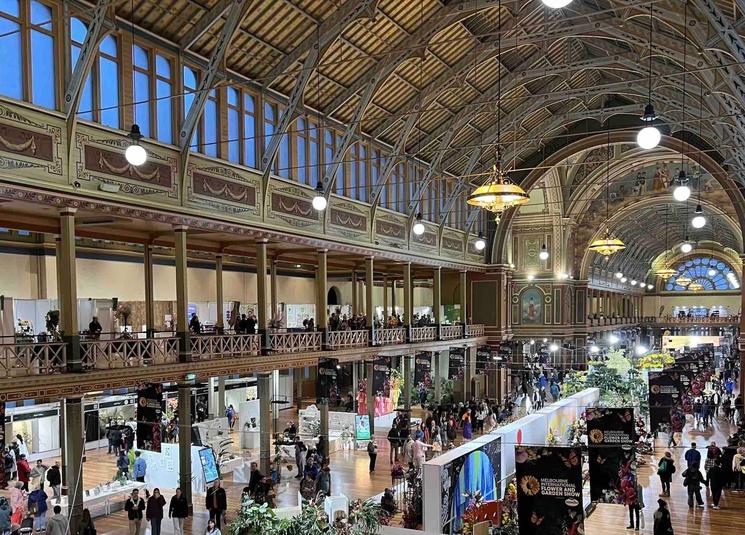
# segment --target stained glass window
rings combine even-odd
[[[739,287],[739,281],[733,269],[726,263],[716,258],[703,256],[688,259],[675,266],[677,273],[668,279],[665,285],[666,291],[687,291],[687,287],[682,286],[676,283],[677,278],[684,276],[694,282],[701,284],[705,291],[734,289]]]

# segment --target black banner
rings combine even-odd
[[[382,395],[384,397],[390,397],[390,384],[389,379],[391,367],[391,356],[382,356],[375,359],[373,365],[373,382],[372,384],[374,396]]]
[[[520,535],[573,535],[584,532],[584,512],[582,492],[582,453],[579,447],[538,447],[515,446],[518,522]]]
[[[466,349],[462,347],[451,347],[449,350],[449,362],[448,379],[453,380],[462,380],[464,376],[465,364],[465,353]]]
[[[161,451],[161,421],[163,409],[163,396],[162,385],[158,384],[149,384],[138,390],[137,397],[137,443],[138,449],[159,452]]]
[[[624,491],[635,488],[636,478],[634,413],[633,408],[590,408],[586,412],[591,500],[606,503],[622,503]]]
[[[650,371],[648,375],[649,383],[649,398],[650,426],[652,432],[663,431],[668,431],[678,432],[682,431],[685,424],[685,414],[692,412],[693,381],[692,377],[693,373],[678,367],[674,367],[658,372]]]
[[[476,350],[476,373],[481,374],[486,373],[488,370],[493,368],[492,363],[494,362],[492,358],[492,351],[491,347],[487,345],[478,346]]]
[[[337,371],[338,359],[326,358],[319,358],[317,372],[316,395],[318,403],[324,400],[338,400],[339,396],[337,384]]]
[[[6,443],[5,438],[5,402],[0,401],[0,452],[5,452]],[[5,469],[3,468],[0,472],[0,489],[5,489],[7,486],[7,482],[6,478]]]
[[[431,366],[432,352],[420,352],[415,354],[414,381],[415,385],[423,384],[426,388],[432,386]]]

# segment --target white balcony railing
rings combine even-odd
[[[252,334],[237,334],[233,335],[203,335],[190,337],[191,354],[194,359],[205,360],[242,357],[259,354],[261,345],[260,342],[260,335]]]
[[[446,325],[441,327],[441,338],[444,340],[450,340],[454,339],[463,338],[463,325]]]
[[[277,353],[291,353],[305,351],[314,351],[321,350],[322,346],[322,333],[318,332],[287,332],[285,333],[269,333],[269,351]]]
[[[413,327],[411,330],[411,342],[414,343],[418,342],[435,341],[437,338],[437,326],[424,326],[422,327]]]
[[[378,345],[401,344],[406,342],[406,328],[392,328],[388,329],[378,329],[374,331],[374,345]]]
[[[84,369],[107,369],[137,367],[153,364],[162,364],[179,362],[179,350],[177,337],[160,338],[126,339],[102,341],[81,341],[81,358]]]
[[[466,327],[466,337],[480,337],[485,335],[485,329],[483,324],[467,324]]]
[[[357,347],[367,347],[369,339],[369,334],[367,330],[351,330],[347,331],[327,331],[327,342],[329,349],[334,350]]]
[[[6,378],[37,375],[48,375],[66,372],[66,344],[61,342],[51,342],[37,343],[29,341],[20,343],[0,344],[0,377]]]

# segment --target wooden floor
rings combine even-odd
[[[745,519],[745,492],[737,493],[726,491],[721,503],[722,510],[716,511],[709,507],[710,499],[708,495],[706,508],[689,511],[686,492],[681,482],[681,459],[692,439],[702,446],[714,440],[723,445],[730,428],[727,424],[718,423],[713,430],[705,433],[687,431],[683,445],[672,451],[679,468],[674,477],[671,498],[666,498],[669,502],[676,535],[734,535],[745,532],[742,526]],[[379,493],[391,484],[388,443],[381,435],[377,440],[380,447],[376,472],[368,474],[368,455],[364,452],[338,452],[331,455],[332,477],[332,488],[335,493],[344,493],[352,499],[368,497]],[[649,457],[648,464],[640,467],[638,473],[640,482],[644,489],[646,527],[640,533],[652,534],[652,517],[661,488],[656,473],[656,462],[665,451],[665,441],[662,437],[658,442],[655,454]],[[628,532],[624,529],[628,522],[627,510],[623,506],[599,505],[586,521],[586,535],[616,535]],[[110,480],[115,471],[114,457],[106,454],[105,450],[88,452],[84,470],[84,487],[90,488],[102,482]],[[99,535],[129,535],[127,521],[123,511],[104,517],[95,520]],[[279,506],[293,506],[297,504],[298,481],[292,477],[297,474],[284,469],[277,500]],[[203,504],[197,496],[194,515],[185,526],[186,533],[198,535],[205,532],[207,515]],[[243,484],[233,483],[229,476],[224,485],[227,491],[229,504],[228,519],[232,517],[237,509]],[[164,518],[162,535],[172,535],[174,531],[169,520]],[[255,452],[243,451],[242,455],[249,459],[257,457]],[[167,489],[161,489],[168,500],[172,493]],[[150,533],[143,523],[143,535]]]

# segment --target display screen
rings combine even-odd
[[[370,430],[369,415],[355,415],[355,435],[357,440],[370,440],[371,436]]]
[[[215,456],[213,450],[210,448],[204,448],[199,451],[200,462],[202,466],[204,477],[207,484],[219,479],[219,472]]]

